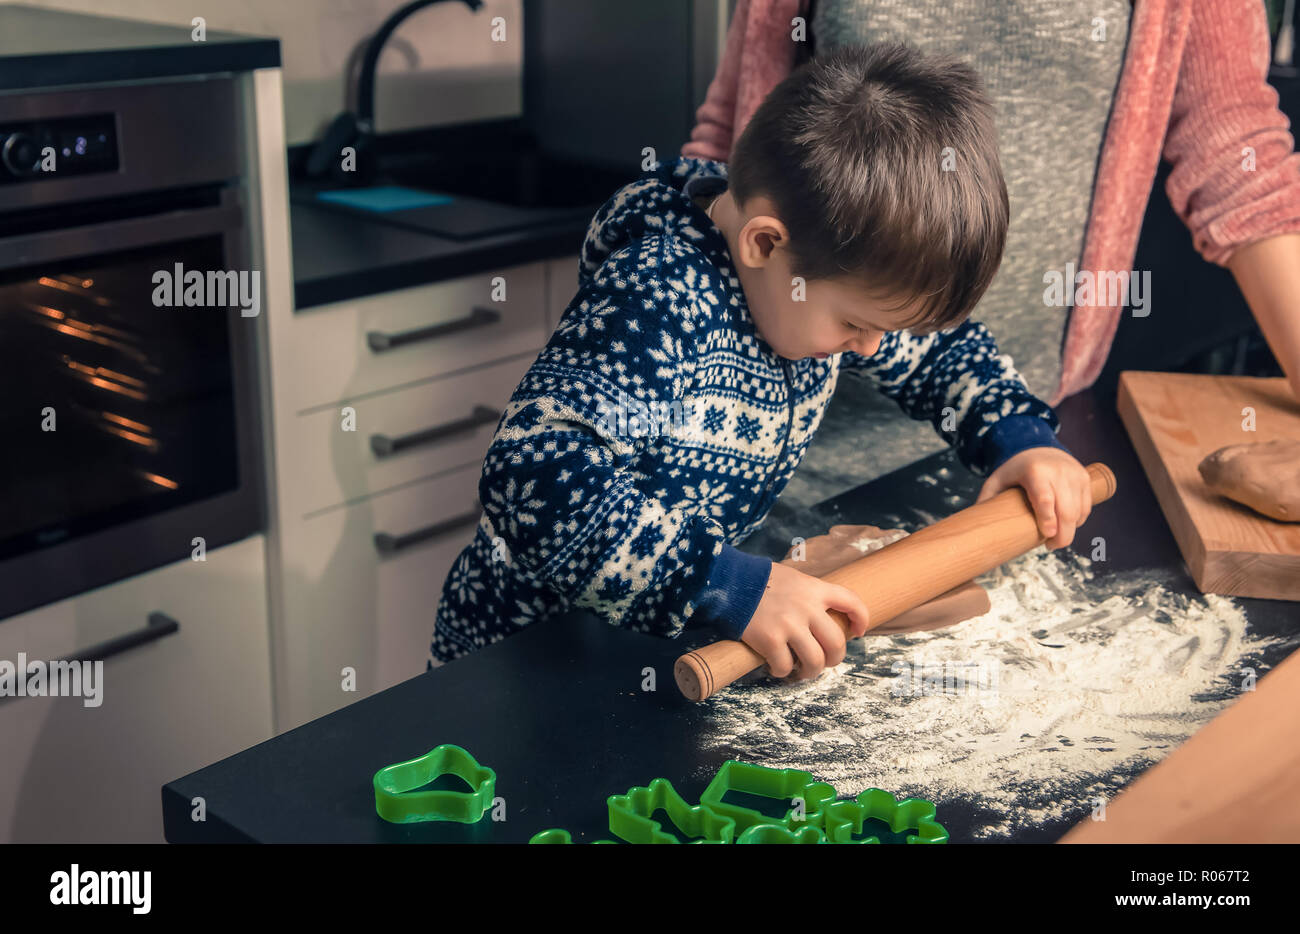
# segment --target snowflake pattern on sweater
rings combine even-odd
[[[982,475],[1016,449],[1054,442],[1055,414],[1031,394],[982,324],[970,322],[926,336],[891,331],[870,358],[850,352],[789,362],[777,355],[755,329],[723,235],[691,198],[725,189],[726,164],[684,156],[660,163],[614,194],[597,212],[588,229],[580,258],[579,287],[552,336],[509,400],[485,459],[479,490],[483,512],[473,540],[458,556],[444,584],[431,646],[432,659],[446,662],[572,607],[581,607],[614,625],[673,638],[696,616],[711,621],[738,614],[741,628],[761,595],[767,576],[721,574],[722,565],[760,561],[733,548],[760,525],[801,461],[820,423],[843,367],[860,372],[913,418],[929,420],[968,468]],[[994,430],[1021,425],[994,444]]]

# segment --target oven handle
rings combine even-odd
[[[180,211],[0,238],[0,270],[15,269],[32,265],[70,260],[90,255],[164,244],[237,230],[244,224],[244,213],[236,198],[232,197],[219,206]]]

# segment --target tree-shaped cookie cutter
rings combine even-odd
[[[806,825],[821,827],[821,807],[835,799],[837,793],[830,784],[816,780],[808,771],[792,769],[779,770],[734,760],[726,760],[700,797],[700,803],[721,816],[731,818],[740,834],[757,825],[771,824],[781,826],[790,831],[796,831]],[[774,818],[759,811],[722,800],[730,792],[738,792],[786,803],[787,809],[782,818]],[[796,804],[796,800],[803,800],[802,815]]]
[[[892,833],[897,834],[913,829],[917,832],[906,834],[906,844],[944,844],[950,839],[946,829],[935,820],[936,809],[934,804],[924,799],[910,798],[899,801],[888,791],[872,788],[862,792],[854,799],[833,801],[825,805],[817,816],[828,840],[833,843],[855,843],[872,844],[881,842],[877,835],[854,838],[863,833],[865,821],[874,819],[888,825]]]
[[[451,744],[442,744],[420,757],[384,767],[375,773],[373,780],[376,810],[380,817],[389,822],[402,823],[425,821],[451,821],[463,823],[474,823],[480,820],[493,802],[496,776],[492,769],[482,766],[464,748]],[[471,790],[467,792],[446,790],[416,790],[444,775],[455,775],[465,781]]]
[[[663,830],[660,822],[652,819],[654,813],[661,808],[676,828],[697,843],[725,844],[733,842],[737,824],[729,817],[718,813],[705,805],[689,805],[665,778],[655,778],[646,786],[633,787],[624,795],[611,796],[607,799],[610,832],[629,843],[672,844],[681,842],[675,836]]]

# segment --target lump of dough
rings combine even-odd
[[[1246,506],[1270,518],[1290,522],[1300,521],[1300,440],[1275,440],[1274,441],[1231,445],[1220,449],[1205,457],[1198,466],[1201,476],[1211,490]]]

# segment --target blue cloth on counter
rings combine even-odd
[[[316,196],[318,200],[353,208],[377,212],[388,212],[435,206],[449,203],[455,200],[453,196],[398,186],[381,186],[361,189],[347,189],[319,192]]]

